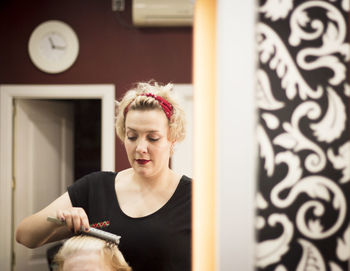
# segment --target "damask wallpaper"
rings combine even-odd
[[[350,154],[349,99],[350,93],[348,65],[350,54],[348,27],[349,0],[298,1],[286,0],[260,0],[258,8],[257,37],[258,62],[257,71],[257,103],[259,114],[257,133],[259,145],[259,163],[258,174],[256,231],[257,235],[257,249],[255,263],[257,270],[292,271],[330,270],[334,271],[349,270],[350,246],[349,208],[350,192]]]

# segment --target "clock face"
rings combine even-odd
[[[33,32],[29,40],[29,46],[28,44],[30,58],[35,66],[41,70],[48,73],[58,73],[67,70],[75,61],[78,55],[79,49],[79,42],[75,33],[71,27],[65,23],[60,21],[48,21],[39,25]]]
[[[66,52],[67,48],[67,43],[64,38],[63,36],[58,33],[52,32],[51,32],[46,35],[44,35],[39,44],[41,53],[46,59],[53,62],[58,61],[63,58]]]

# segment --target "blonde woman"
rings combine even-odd
[[[67,240],[60,249],[54,259],[54,264],[58,267],[54,270],[61,271],[83,270],[86,271],[131,271],[130,267],[125,260],[117,245],[98,238],[84,235],[78,235],[80,236],[75,236]]]
[[[73,184],[68,191],[47,207],[22,221],[17,230],[16,237],[17,241],[29,247],[35,247],[70,236],[70,231],[89,230],[90,224],[102,223],[102,221],[109,221],[106,230],[121,236],[121,241],[119,247],[126,260],[135,271],[151,270],[186,271],[191,269],[191,179],[172,170],[169,166],[169,161],[175,144],[183,139],[185,135],[185,125],[184,112],[172,96],[172,84],[162,85],[151,83],[140,83],[127,92],[119,104],[116,125],[117,134],[123,143],[131,167],[120,172],[95,172],[84,177]],[[53,215],[66,222],[66,227],[60,227],[46,222],[46,216]]]

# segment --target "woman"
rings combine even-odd
[[[68,191],[45,208],[37,213],[23,220],[18,227],[16,234],[16,241],[28,247],[37,247],[49,242],[62,239],[71,236],[71,231],[77,232],[81,229],[88,231],[91,224],[103,226],[105,230],[121,236],[121,241],[119,247],[125,258],[134,271],[147,270],[191,270],[191,181],[188,177],[179,175],[169,168],[169,162],[175,143],[181,141],[184,137],[184,112],[171,96],[172,84],[162,86],[155,83],[139,83],[136,88],[127,92],[120,103],[116,121],[117,134],[124,144],[131,168],[116,173],[112,172],[96,172],[88,175],[79,180],[69,187]],[[52,215],[67,223],[65,227],[46,222],[46,217]]]
[[[55,257],[54,262],[58,267],[54,270],[61,271],[81,270],[90,271],[131,271],[130,267],[126,262],[123,256],[119,250],[116,244],[110,243],[98,238],[84,235],[81,235],[72,237],[65,242]]]

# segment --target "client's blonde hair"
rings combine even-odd
[[[65,260],[70,256],[76,253],[87,252],[95,252],[100,254],[105,262],[115,271],[132,271],[131,267],[127,264],[124,258],[117,245],[98,238],[93,237],[84,235],[81,235],[72,237],[65,242],[56,255],[54,259],[54,263],[58,265],[56,270],[62,271]]]

